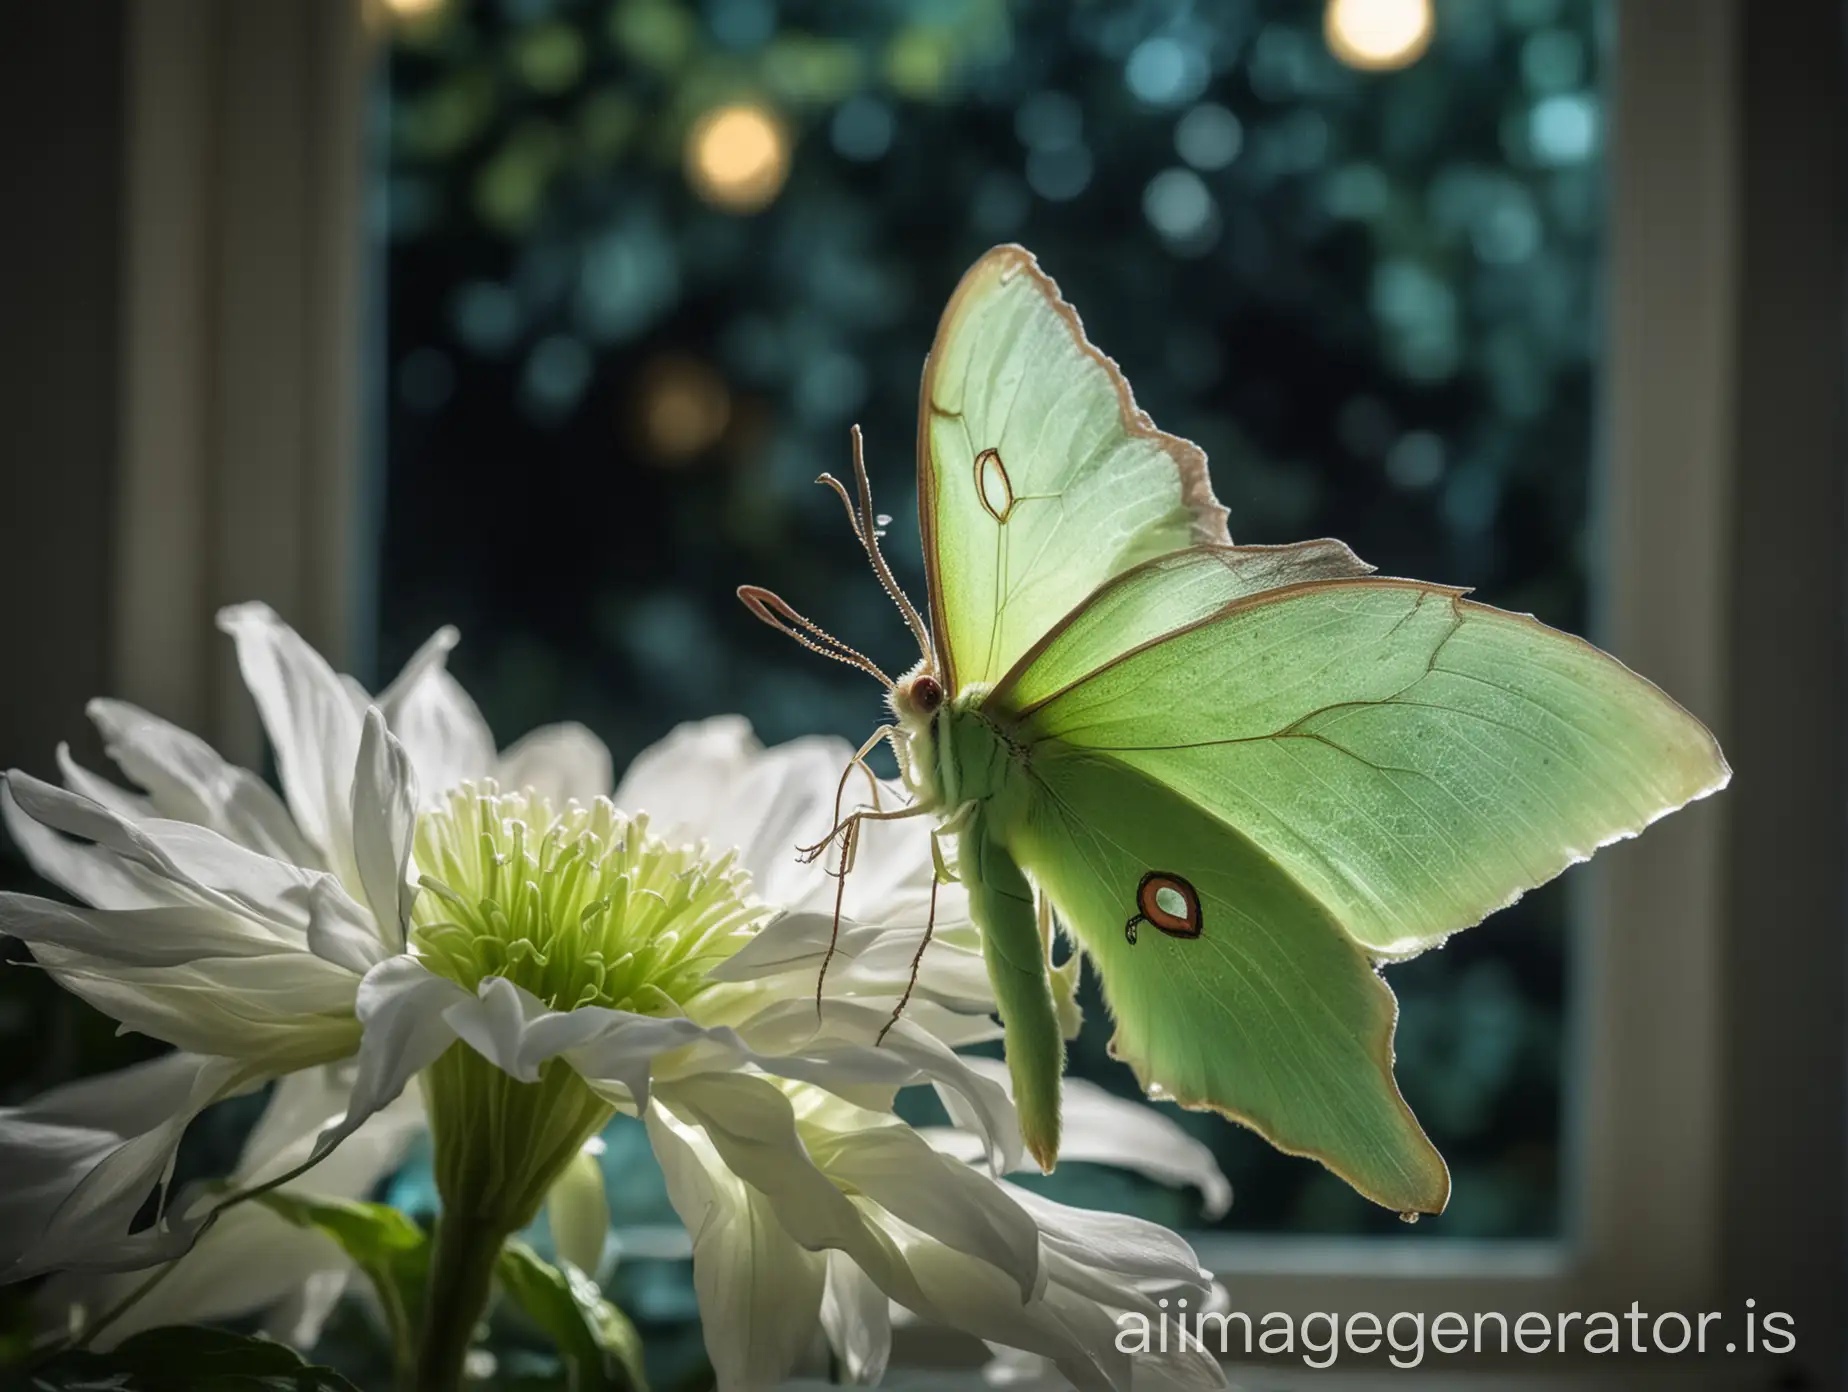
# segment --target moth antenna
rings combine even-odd
[[[876,515],[873,511],[869,478],[864,462],[862,431],[856,423],[851,427],[852,459],[856,481],[857,503],[840,481],[825,473],[816,481],[831,488],[842,501],[856,536],[866,553],[877,578],[904,618],[919,646],[921,657],[929,664],[933,655],[928,629],[922,617],[898,583],[880,549]]]
[[[739,587],[737,594],[748,609],[763,622],[813,651],[868,673],[891,691],[896,683],[868,657],[841,641],[801,614],[774,593],[759,587],[747,585]]]

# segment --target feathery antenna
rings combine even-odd
[[[864,463],[862,431],[856,423],[851,427],[852,459],[857,489],[857,504],[844,485],[831,474],[823,473],[816,481],[832,489],[843,503],[856,536],[866,553],[876,576],[905,619],[919,646],[921,656],[927,664],[934,660],[929,632],[923,619],[897,582],[880,549],[878,519],[873,511],[869,478]]]
[[[795,610],[776,594],[760,587],[747,585],[739,587],[737,595],[750,611],[763,622],[815,652],[859,669],[873,676],[889,690],[895,687],[895,682],[868,657],[841,641]]]

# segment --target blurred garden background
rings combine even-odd
[[[1604,204],[1600,67],[1608,15],[1598,0],[1118,0],[1092,3],[914,0],[380,0],[383,45],[371,113],[369,438],[377,635],[359,675],[381,682],[441,623],[463,631],[451,665],[503,740],[546,720],[581,719],[624,761],[682,720],[742,710],[768,743],[815,732],[862,738],[881,714],[875,685],[762,629],[733,598],[740,582],[767,585],[881,663],[905,665],[908,640],[816,474],[846,468],[849,425],[859,422],[899,578],[922,597],[912,472],[918,374],[942,305],[967,264],[1002,240],[1032,248],[1160,425],[1204,445],[1236,540],[1271,543],[1334,534],[1384,571],[1474,587],[1481,598],[1583,633],[1595,618],[1589,570]],[[1224,1232],[1499,1239],[1557,1236],[1571,1215],[1561,1142],[1570,1118],[1571,875],[1387,976],[1401,1000],[1398,1079],[1455,1175],[1451,1210],[1412,1233],[1325,1173],[1212,1116],[1178,1114],[1219,1155],[1236,1191]],[[0,972],[0,1049],[21,1060],[4,1101],[145,1050],[29,970]],[[1197,1198],[1073,1163],[1038,1184],[1061,1199],[1198,1227]],[[604,1155],[619,1226],[644,1235],[673,1220],[641,1139],[618,1125]],[[651,1331],[687,1326],[695,1312],[684,1266],[645,1259],[619,1265],[610,1292]],[[181,1168],[222,1170],[261,1099],[242,1099],[196,1127]],[[1075,1070],[1127,1095],[1092,981]],[[415,1158],[390,1195],[413,1207],[430,1196]]]

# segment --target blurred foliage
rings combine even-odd
[[[546,719],[582,718],[625,758],[683,719],[742,709],[769,742],[816,730],[859,737],[880,714],[874,687],[761,629],[732,598],[739,582],[767,584],[881,662],[905,666],[907,640],[815,474],[844,467],[847,425],[861,421],[900,578],[922,591],[912,476],[916,381],[941,306],[962,270],[991,243],[1017,239],[1036,251],[1160,424],[1205,445],[1237,538],[1266,543],[1337,534],[1385,571],[1474,586],[1486,600],[1582,630],[1602,213],[1596,0],[1440,0],[1431,50],[1405,71],[1363,75],[1330,56],[1312,0],[1153,0],[1069,5],[940,0],[841,7],[803,0],[454,0],[397,32],[381,139],[390,385],[381,598],[384,671],[442,621],[463,627],[454,665],[504,738]],[[1541,1237],[1560,1228],[1560,1083],[1567,892],[1556,884],[1390,977],[1402,1000],[1398,1077],[1456,1176],[1452,1210],[1419,1234]],[[1186,1117],[1221,1155],[1238,1192],[1227,1228],[1304,1232],[1404,1231],[1330,1177],[1209,1116]],[[728,212],[702,161],[701,118],[723,107],[756,112],[788,142],[786,179],[760,212]],[[1136,1181],[1072,1165],[1043,1186],[1062,1196],[1188,1224],[1187,1201]],[[1092,984],[1077,1070],[1126,1093]]]
[[[355,1385],[330,1368],[305,1362],[293,1349],[273,1341],[202,1326],[177,1326],[146,1331],[133,1336],[106,1354],[74,1349],[57,1355],[22,1374],[21,1392],[359,1392]]]

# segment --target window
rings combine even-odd
[[[380,147],[389,384],[380,621],[386,670],[445,618],[465,632],[454,664],[503,730],[569,714],[631,752],[681,719],[741,708],[769,741],[809,732],[860,733],[875,707],[868,684],[762,632],[732,598],[739,582],[767,583],[860,648],[901,665],[906,639],[815,474],[844,468],[848,424],[861,422],[902,579],[922,593],[911,469],[917,376],[940,308],[963,268],[993,242],[1019,239],[1039,255],[1160,424],[1206,445],[1237,538],[1266,543],[1337,534],[1386,571],[1473,585],[1491,601],[1582,630],[1603,219],[1598,5],[1592,0],[1462,8],[1443,17],[1421,62],[1388,75],[1351,68],[1332,52],[1317,5],[887,7],[451,3],[395,26]],[[1480,932],[1389,974],[1402,999],[1400,1081],[1456,1173],[1452,1209],[1425,1233],[1531,1239],[1559,1233],[1569,882],[1539,891]],[[1239,1194],[1227,1230],[1338,1234],[1401,1229],[1335,1178],[1213,1117],[1185,1118],[1219,1152]],[[1060,1196],[1188,1223],[1189,1200],[1074,1166],[1046,1184]],[[1093,991],[1073,1067],[1119,1091],[1133,1091]]]
[[[849,412],[867,424],[894,535],[908,538],[911,375],[954,275],[989,239],[1017,235],[1041,254],[1152,412],[1198,436],[1234,509],[1235,535],[1277,540],[1327,529],[1381,565],[1478,583],[1490,599],[1588,627],[1717,725],[1742,776],[1722,805],[1703,805],[1392,980],[1406,1002],[1406,1087],[1434,1130],[1444,1107],[1412,1081],[1419,990],[1446,1024],[1450,991],[1494,1016],[1497,991],[1463,984],[1513,950],[1545,955],[1508,967],[1569,1045],[1533,1049],[1534,1202],[1477,1209],[1477,1232],[1547,1242],[1431,1243],[1439,1224],[1360,1245],[1342,1214],[1317,1210],[1312,1169],[1227,1152],[1242,1188],[1230,1222],[1278,1225],[1201,1248],[1246,1309],[1731,1308],[1806,1310],[1798,1358],[1816,1379],[1838,1372],[1841,1247],[1840,17],[1826,0],[1441,4],[1431,53],[1391,86],[1451,70],[1445,108],[1566,97],[1523,131],[1465,121],[1444,129],[1479,165],[1520,182],[1583,173],[1579,224],[1528,189],[1548,253],[1571,249],[1608,330],[1556,373],[1541,417],[1500,438],[1526,443],[1473,504],[1493,519],[1473,551],[1444,505],[1479,458],[1458,423],[1499,411],[1469,292],[1452,290],[1464,366],[1445,388],[1415,384],[1369,318],[1378,304],[1418,303],[1417,278],[1395,277],[1375,301],[1373,266],[1388,259],[1355,218],[1316,202],[1331,170],[1234,200],[1269,120],[1305,108],[1322,117],[1322,159],[1393,129],[1331,97],[1266,104],[1242,74],[1275,24],[1326,67],[1309,3],[1188,11],[1199,24],[1244,26],[1227,66],[1200,76],[1156,38],[1168,11],[1125,41],[1093,29],[1062,34],[1030,71],[1032,90],[1071,96],[1017,125],[1025,94],[982,86],[1064,22],[1053,8],[946,7],[943,28],[910,23],[912,6],[865,7],[847,87],[830,66],[851,36],[832,6],[485,6],[467,25],[391,31],[392,104],[373,224],[392,235],[383,259],[382,547],[355,545],[369,518],[347,470],[359,340],[348,293],[361,214],[348,197],[364,70],[356,13],[315,1],[135,7],[125,21],[121,245],[66,249],[97,281],[121,274],[121,305],[61,297],[57,317],[117,346],[123,395],[112,489],[83,472],[35,473],[60,519],[108,539],[110,583],[37,589],[7,648],[21,672],[78,655],[117,690],[255,759],[203,617],[217,601],[261,595],[318,642],[388,668],[437,621],[465,628],[462,673],[503,729],[578,715],[609,737],[620,757],[675,718],[746,706],[767,738],[869,722],[873,694],[782,650],[731,607],[739,579],[773,582],[854,639],[896,645],[894,630],[808,477],[839,464]],[[692,67],[700,106],[743,98],[777,113],[790,144],[776,198],[749,220],[713,212],[688,191],[681,144],[643,136],[643,101],[587,103],[619,64]],[[1280,272],[1249,292],[1274,306],[1259,348],[1223,337],[1213,354],[1182,333],[1211,303],[1198,273],[1273,219],[1325,282],[1314,314],[1285,314],[1299,286]],[[557,290],[619,195],[641,210],[623,236],[674,248],[674,301],[660,260],[611,251],[592,321],[643,315],[606,344]],[[60,442],[15,407],[48,399],[42,354],[0,379],[16,458]],[[0,1024],[12,1039],[82,1038],[57,1069],[87,1070],[92,1034],[68,1030],[10,981]],[[7,734],[77,725],[72,693],[10,683]],[[1215,395],[1271,366],[1316,393],[1256,404]],[[1544,131],[1584,150],[1548,175],[1505,142]],[[905,151],[950,152],[952,192],[895,176]],[[762,264],[755,287],[688,266],[724,264],[726,228]],[[832,362],[808,387],[746,378],[754,361]],[[787,343],[775,335],[801,313],[841,330],[843,341]],[[48,517],[44,499],[0,475],[6,516]],[[1442,1138],[1460,1176],[1506,1153]],[[575,156],[603,147],[629,177],[601,183]],[[463,336],[515,318],[503,358]],[[1344,229],[1312,239],[1287,219],[1318,208]],[[976,196],[988,166],[1007,165],[1012,192]],[[835,83],[838,95],[792,97],[782,83]],[[419,120],[431,140],[418,161],[403,142]]]

